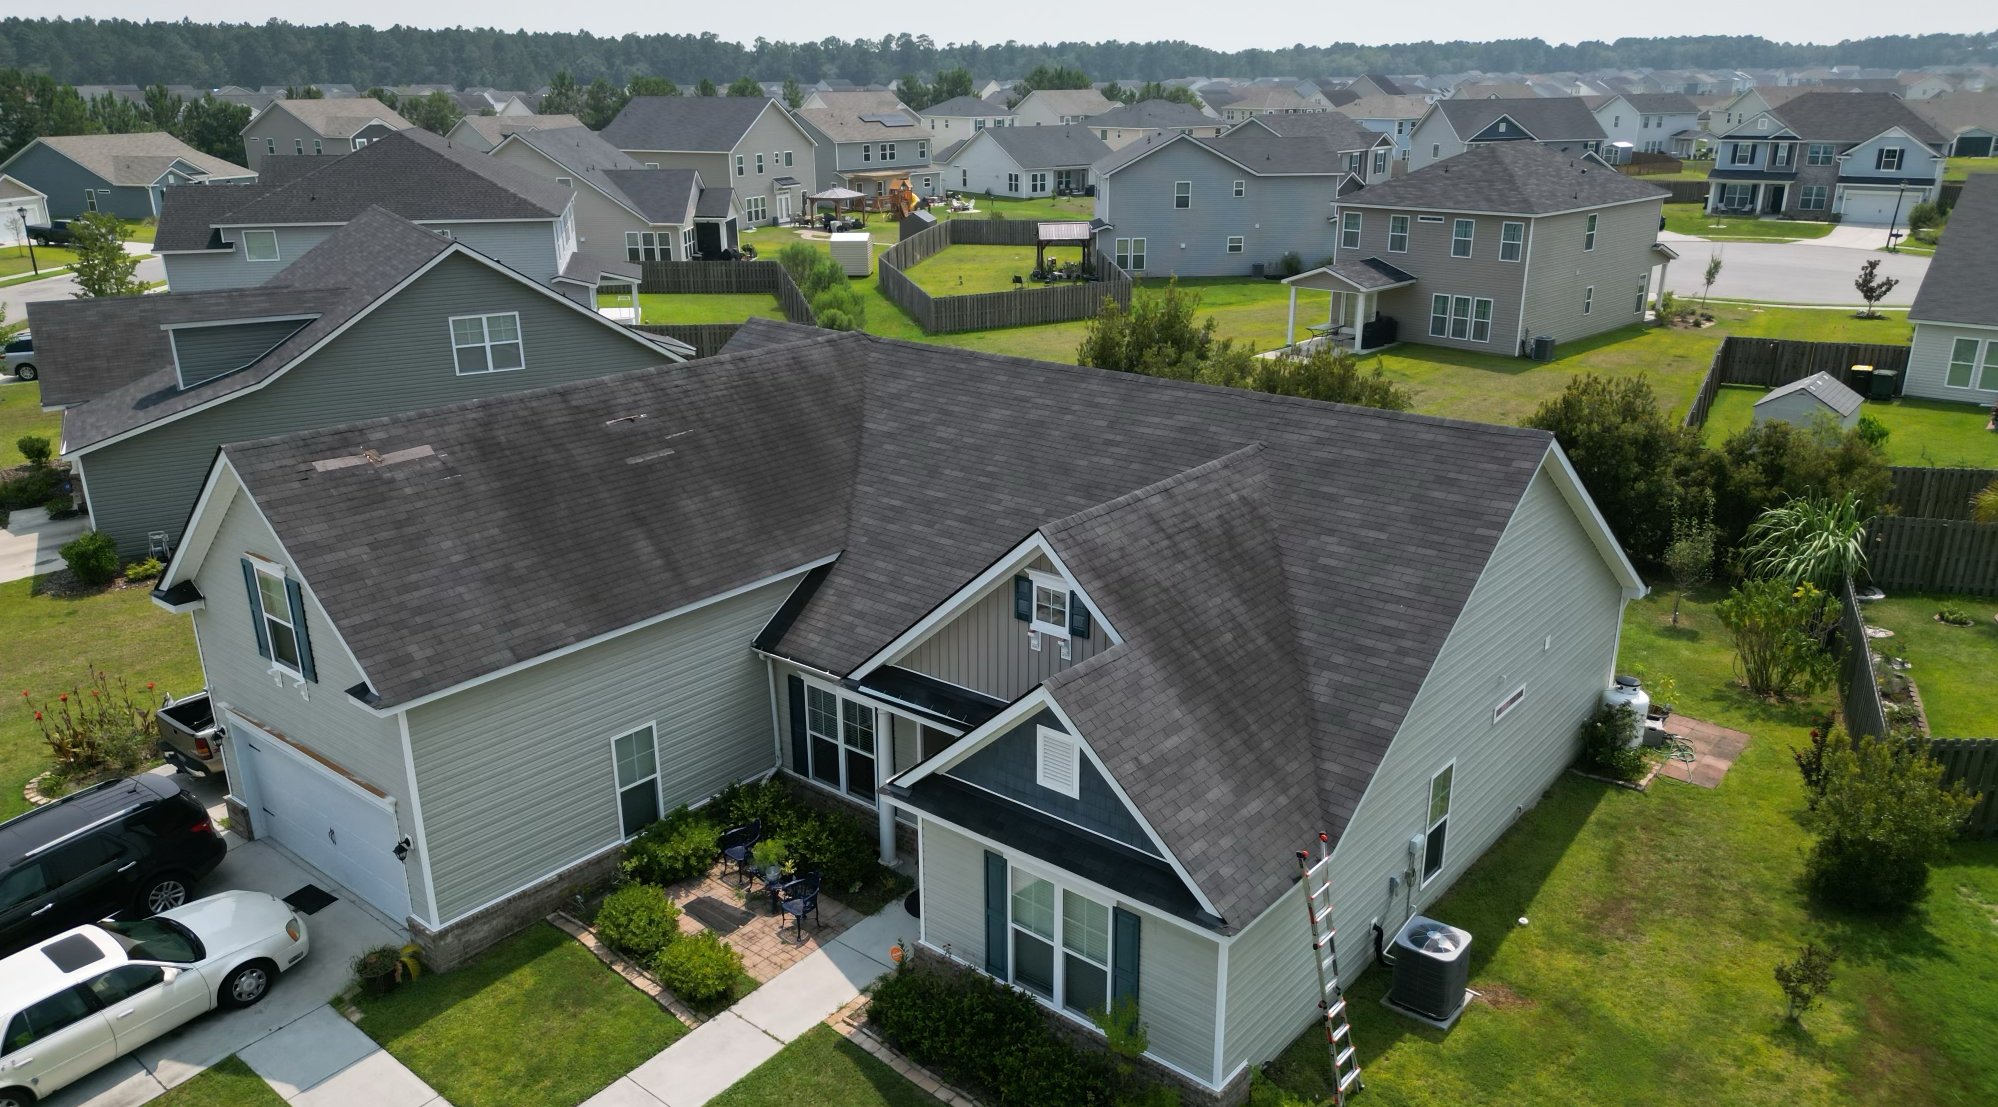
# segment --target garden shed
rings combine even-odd
[[[1860,394],[1825,372],[1821,372],[1772,390],[1755,402],[1753,420],[1757,424],[1771,420],[1785,421],[1800,426],[1808,425],[1819,412],[1831,415],[1842,427],[1851,428],[1858,421],[1862,400]]]
[[[858,278],[865,277],[870,273],[872,264],[872,238],[866,231],[833,233],[830,237],[830,253],[849,277]]]

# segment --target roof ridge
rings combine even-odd
[[[1235,464],[1257,459],[1267,447],[1259,441],[1104,502],[1045,524],[1040,529],[1045,533],[1070,530],[1082,524],[1115,512],[1132,505],[1170,492]]]

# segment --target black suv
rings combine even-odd
[[[130,918],[143,918],[186,903],[193,885],[220,865],[227,848],[199,801],[169,776],[143,775],[96,785],[0,824],[0,957],[40,938],[124,911]]]

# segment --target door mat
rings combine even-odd
[[[710,897],[703,896],[693,899],[683,907],[685,913],[720,935],[727,935],[752,920],[754,916],[748,911]]]
[[[282,898],[284,902],[301,912],[311,916],[339,898],[314,885],[309,884]]]

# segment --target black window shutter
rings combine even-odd
[[[248,558],[241,558],[241,565],[248,594],[248,601],[253,624],[255,641],[259,655],[265,658],[271,658],[271,653],[266,626],[264,622],[256,569]]]
[[[301,674],[305,680],[312,682],[318,681],[310,643],[301,586],[297,580],[287,577],[286,589],[299,655]]]
[[[806,695],[805,685],[801,677],[790,674],[787,678],[790,735],[792,750],[792,769],[801,774],[809,773],[809,755],[807,746]]]
[[[1068,608],[1068,629],[1071,636],[1075,638],[1087,639],[1090,635],[1091,618],[1088,609],[1082,602],[1078,594],[1070,592]]]
[[[1139,999],[1139,970],[1141,946],[1141,917],[1121,908],[1113,908],[1112,993],[1112,1003],[1126,999],[1136,1004]]]
[[[1014,584],[1015,618],[1022,621],[1031,621],[1033,614],[1033,584],[1031,578],[1024,575],[1015,576]]]
[[[984,854],[985,866],[985,971],[1002,980],[1009,979],[1007,949],[1008,913],[1007,864],[1003,856],[987,850]]]

